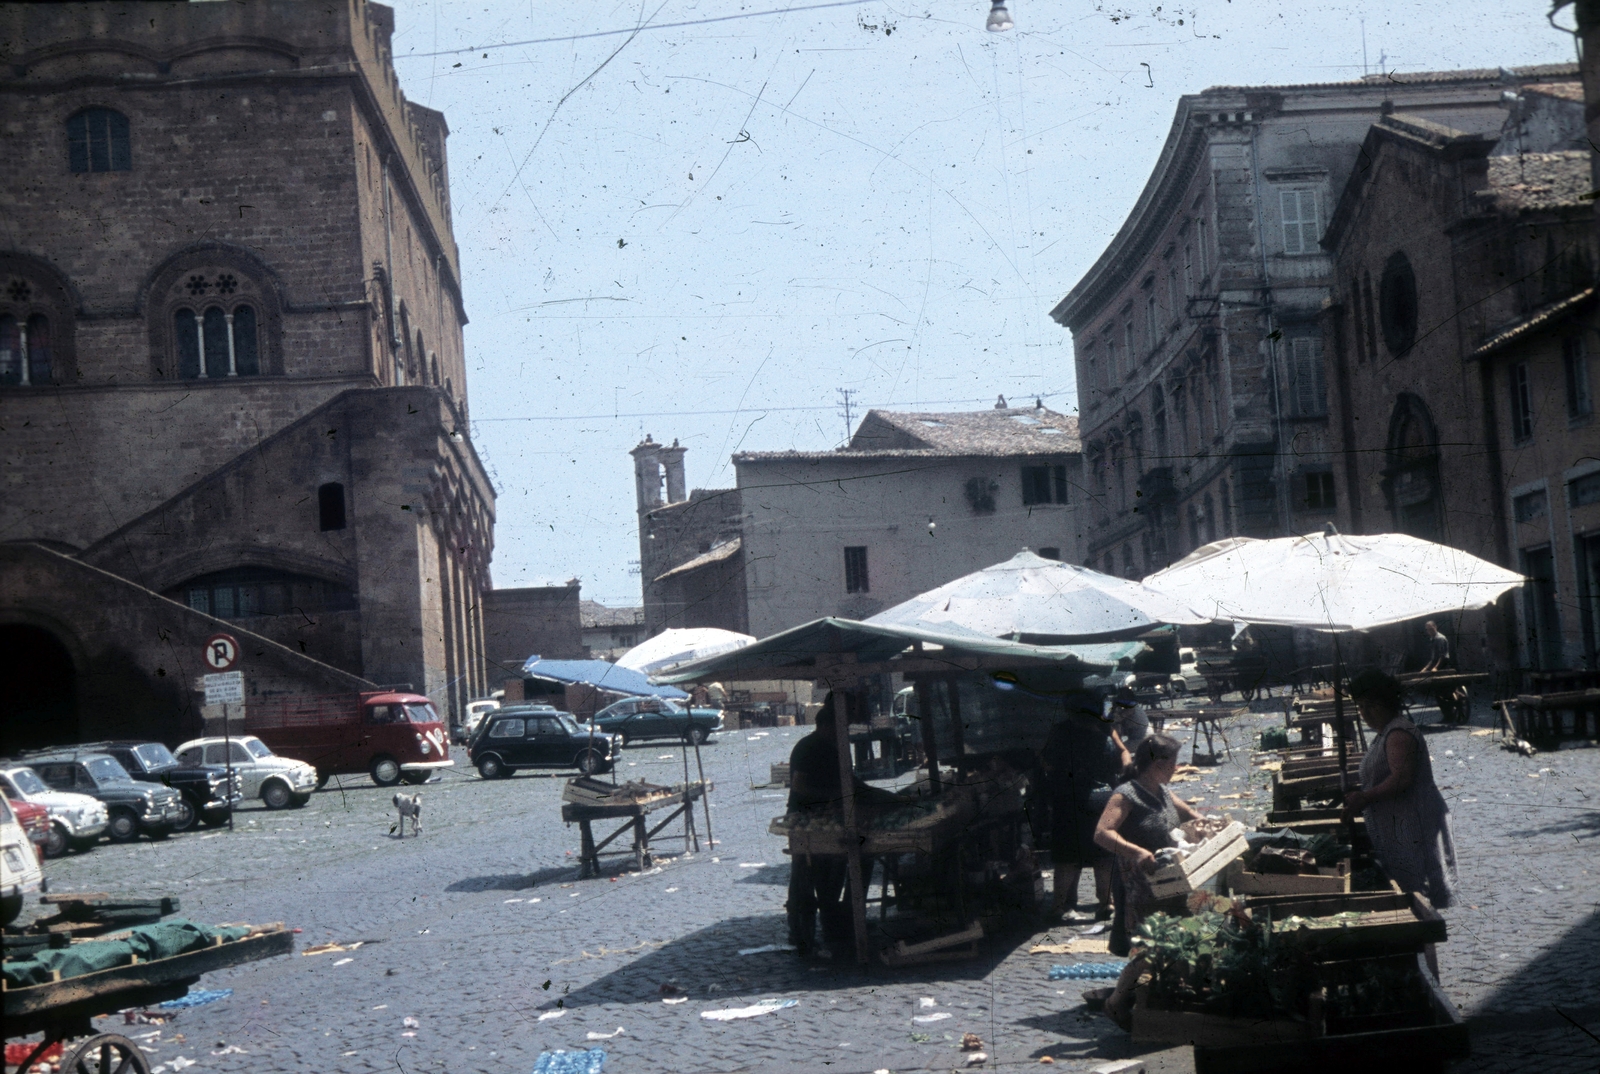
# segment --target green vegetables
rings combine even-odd
[[[1206,909],[1190,918],[1175,918],[1159,913],[1150,915],[1141,927],[1140,942],[1152,971],[1151,996],[1154,1005],[1171,1009],[1197,1007],[1212,1013],[1266,1018],[1297,1012],[1303,1004],[1307,966],[1304,950],[1292,934],[1278,937],[1230,909],[1226,914]]]

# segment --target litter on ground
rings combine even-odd
[[[778,1010],[796,1006],[799,1001],[792,999],[786,1000],[768,1000],[747,1007],[723,1009],[711,1011],[702,1011],[700,1016],[705,1019],[716,1021],[727,1021],[752,1018],[768,1014]]]
[[[557,1050],[553,1052],[541,1052],[534,1065],[533,1074],[602,1074],[607,1054],[602,1048],[598,1048],[576,1051]]]
[[[1117,978],[1127,964],[1122,961],[1101,963],[1077,963],[1069,965],[1051,965],[1048,975],[1048,980]]]
[[[222,989],[212,990],[202,989],[193,991],[182,997],[176,999],[163,1002],[157,1005],[160,1009],[183,1009],[196,1007],[219,1001],[233,995],[233,989]]]

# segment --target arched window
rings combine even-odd
[[[209,254],[189,254],[176,258],[155,276],[150,286],[149,325],[151,334],[153,375],[186,379],[222,379],[257,376],[281,371],[281,361],[272,337],[279,320],[276,293],[263,283],[264,272],[233,251],[216,250]]]
[[[178,375],[185,379],[201,379],[256,375],[260,374],[258,323],[255,308],[247,303],[228,304],[223,295],[210,303],[181,306],[173,315],[174,336],[178,359]]]
[[[65,365],[63,350],[70,351],[71,304],[64,287],[52,278],[47,269],[15,260],[15,265],[0,265],[0,386],[39,386],[62,382]]]
[[[70,172],[77,173],[124,171],[131,170],[129,123],[127,117],[116,111],[104,108],[89,108],[75,114],[66,121]]]
[[[1167,460],[1167,420],[1164,395],[1159,386],[1153,386],[1151,392],[1151,407],[1156,453],[1158,464],[1165,464]]]

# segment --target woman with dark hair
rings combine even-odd
[[[1448,907],[1454,900],[1453,880],[1455,865],[1448,805],[1434,782],[1428,750],[1417,725],[1401,713],[1404,689],[1398,680],[1373,668],[1353,676],[1349,690],[1364,720],[1376,734],[1360,768],[1361,789],[1345,795],[1345,815],[1362,814],[1373,851],[1387,876],[1403,889],[1422,893],[1438,908]]]
[[[1094,841],[1095,823],[1128,757],[1110,721],[1103,715],[1103,703],[1097,694],[1081,690],[1065,698],[1066,718],[1054,725],[1041,754],[1051,801],[1051,855],[1054,868],[1053,913],[1059,916],[1076,909],[1078,887],[1084,865],[1093,867],[1097,900],[1096,921],[1111,917],[1111,857]]]
[[[1166,788],[1175,773],[1180,745],[1170,734],[1153,733],[1141,743],[1132,760],[1133,778],[1117,786],[1100,818],[1093,838],[1100,846],[1116,855],[1118,870],[1118,906],[1110,944],[1113,954],[1128,955],[1131,937],[1137,934],[1146,916],[1154,912],[1185,913],[1184,895],[1162,900],[1155,897],[1147,876],[1156,866],[1156,851],[1176,845],[1171,832],[1186,820],[1200,819],[1201,814]],[[1132,988],[1145,964],[1141,957],[1129,962],[1105,1006],[1106,1011],[1124,1030],[1130,1027]]]

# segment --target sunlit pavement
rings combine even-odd
[[[491,784],[464,769],[423,788],[422,836],[394,837],[393,792],[352,777],[297,811],[242,810],[233,832],[201,830],[162,843],[110,846],[49,864],[52,889],[182,896],[184,914],[205,922],[283,922],[303,930],[298,946],[365,941],[353,950],[284,957],[208,975],[199,987],[235,989],[227,1000],[182,1012],[170,1024],[122,1029],[150,1034],[151,1063],[202,1071],[529,1071],[541,1050],[604,1047],[608,1072],[947,1070],[962,1067],[961,1036],[979,1034],[991,1070],[1056,1059],[1056,1069],[1081,1070],[1134,1051],[1110,1022],[1085,1012],[1078,997],[1097,982],[1049,982],[1048,965],[1071,958],[1029,954],[1025,932],[991,940],[978,960],[898,970],[808,965],[783,952],[738,953],[784,941],[786,856],[766,826],[783,808],[783,791],[765,787],[770,762],[784,760],[802,728],[726,733],[704,748],[716,844],[686,855],[680,826],[655,838],[656,867],[638,876],[612,858],[602,879],[577,881],[578,830],[559,821],[563,775],[527,774]],[[1454,811],[1463,901],[1447,913],[1451,941],[1439,952],[1446,990],[1475,1024],[1474,1055],[1459,1071],[1594,1071],[1600,1047],[1566,1019],[1600,1033],[1600,860],[1600,749],[1565,750],[1526,758],[1499,750],[1492,739],[1454,728],[1428,734],[1435,770]],[[1258,814],[1268,808],[1267,775],[1248,764],[1258,730],[1282,719],[1268,713],[1229,724],[1230,760],[1175,789],[1211,808]],[[620,777],[675,783],[684,777],[679,746],[639,743],[629,749]],[[761,999],[796,999],[797,1005],[747,1020],[712,1022],[702,1012],[752,1005]]]

